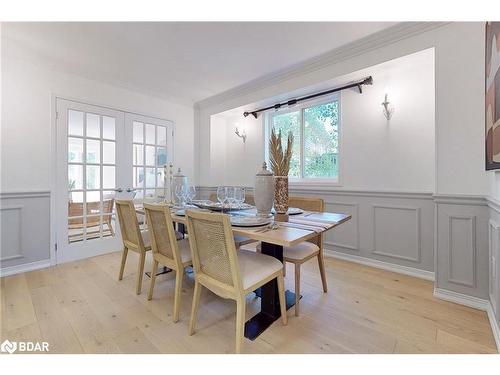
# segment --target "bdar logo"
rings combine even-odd
[[[12,342],[8,340],[5,340],[0,346],[0,351],[3,352],[7,352],[11,354],[15,352],[17,349],[17,344],[16,342]]]

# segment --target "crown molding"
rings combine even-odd
[[[448,24],[448,22],[403,22],[398,24],[377,32],[328,52],[299,63],[280,71],[264,76],[202,100],[195,103],[194,105],[197,109],[202,110],[206,109],[213,105],[219,104],[227,100],[237,97],[286,81],[295,77],[322,69],[328,66],[382,47],[410,37],[418,34],[423,33]]]

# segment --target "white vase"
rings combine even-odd
[[[273,173],[267,170],[267,166],[265,162],[264,162],[261,170],[257,173],[255,177],[254,196],[255,205],[257,210],[257,214],[265,216],[270,215],[273,206],[274,198],[274,187],[275,181]]]

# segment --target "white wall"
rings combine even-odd
[[[194,179],[194,125],[193,108],[168,102],[160,99],[62,72],[53,70],[49,59],[37,55],[8,39],[4,32],[2,36],[2,88],[1,191],[51,190],[51,148],[53,144],[51,133],[51,119],[52,113],[51,100],[53,94],[67,98],[171,120],[175,123],[175,165],[180,166],[190,179]]]
[[[484,23],[458,22],[428,29],[422,32],[396,32],[394,37],[385,35],[377,40],[363,41],[363,44],[355,47],[350,46],[327,61],[315,62],[305,68],[290,72],[283,76],[271,78],[268,83],[263,82],[199,103],[199,142],[200,184],[205,185],[210,184],[209,170],[207,162],[211,144],[203,141],[209,137],[209,121],[211,115],[244,105],[319,83],[403,56],[429,48],[435,47],[435,89],[436,118],[435,149],[436,155],[435,184],[433,192],[440,194],[457,194],[484,195],[490,192],[489,178],[484,169]]]
[[[328,186],[332,189],[432,192],[435,184],[434,93],[434,52],[432,48],[424,51],[400,58],[337,78],[336,82],[347,82],[372,75],[374,80],[374,86],[365,86],[361,95],[355,90],[346,90],[341,93],[341,177],[340,186]],[[250,116],[245,119],[242,115],[242,110],[238,109],[211,116],[211,156],[211,174],[209,184],[213,186],[220,184],[240,184],[252,186],[255,174],[263,160],[265,141],[263,135],[264,116],[260,116],[257,120]],[[382,112],[382,103],[386,90],[396,110],[391,121],[387,121]],[[248,141],[244,144],[234,133],[235,126],[245,127]],[[253,108],[253,103],[244,108]],[[309,92],[313,92],[314,88],[308,88]]]
[[[262,116],[258,120],[243,117],[239,111],[238,114],[232,113],[223,113],[211,116],[211,154],[210,173],[209,186],[226,185],[234,185],[253,186],[255,175],[260,168],[264,160],[263,137],[262,133],[263,127]],[[246,143],[234,133],[236,125],[241,130],[244,128],[247,135]]]

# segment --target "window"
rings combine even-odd
[[[282,136],[282,142],[286,143],[287,134],[291,131],[294,136],[294,142],[289,174],[290,177],[298,179],[325,179],[338,181],[339,175],[339,141],[340,103],[337,97],[322,102],[313,104],[309,103],[292,108],[286,112],[278,112],[270,113],[269,124],[277,132],[281,130]]]

